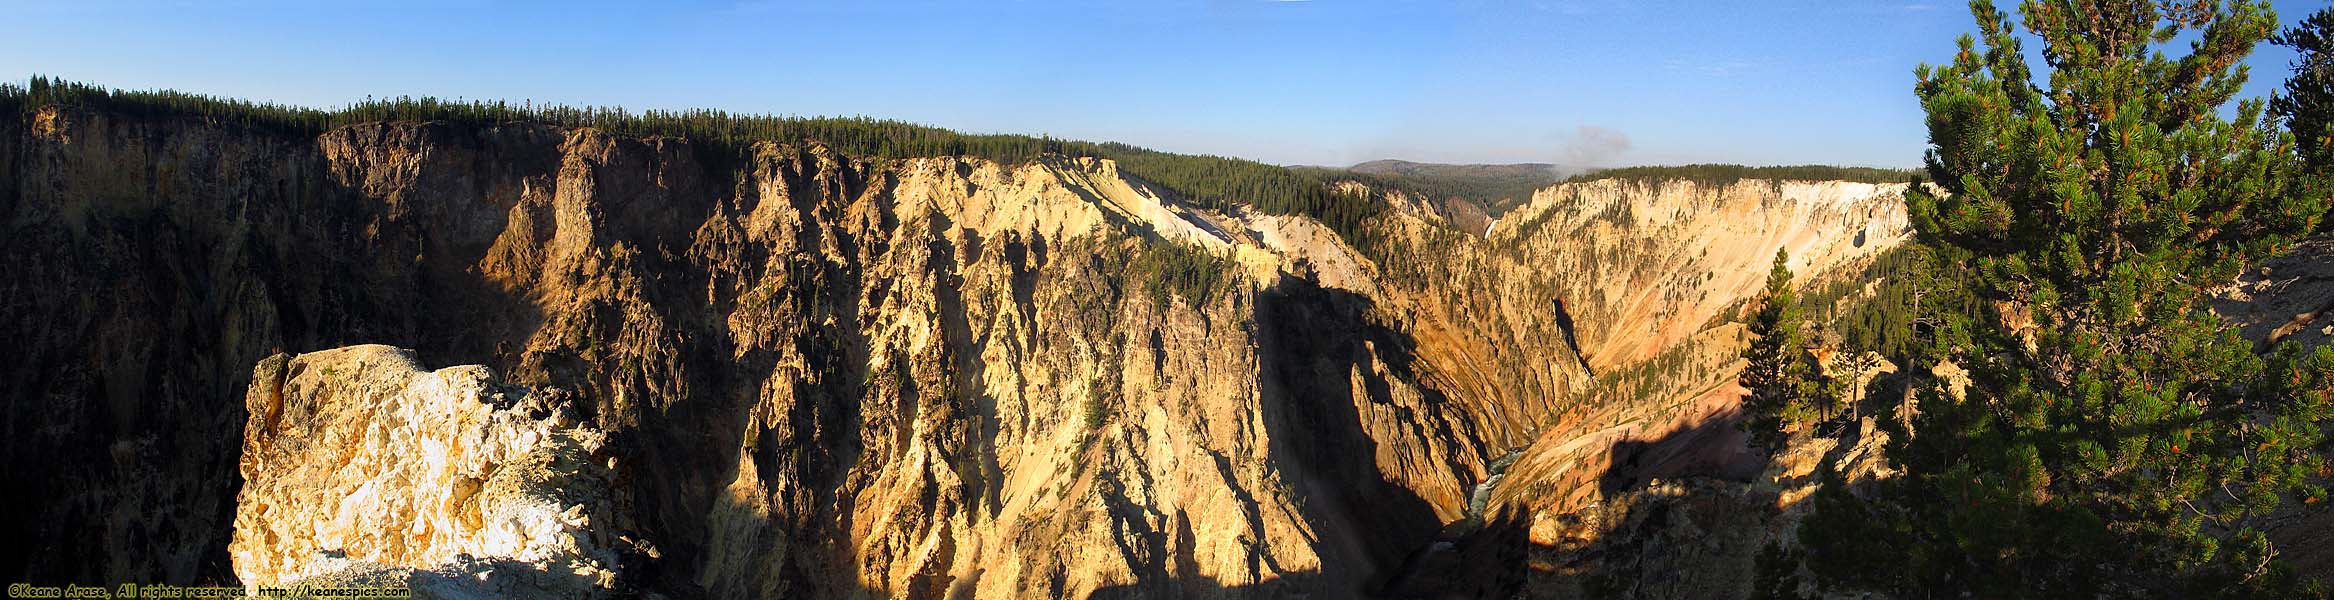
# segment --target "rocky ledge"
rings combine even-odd
[[[616,469],[605,433],[579,423],[563,392],[502,385],[487,367],[473,365],[426,370],[409,350],[367,344],[265,360],[256,367],[246,399],[249,416],[240,468],[246,483],[238,498],[231,552],[235,574],[250,588],[298,585],[381,585],[411,588],[417,597],[600,597],[620,592],[619,563],[655,551],[616,532],[617,511],[609,493]]]

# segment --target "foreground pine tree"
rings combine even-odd
[[[1747,363],[1739,380],[1750,393],[1744,400],[1744,417],[1740,426],[1751,435],[1753,443],[1770,452],[1780,447],[1788,437],[1787,431],[1812,420],[1814,416],[1813,403],[1819,391],[1815,366],[1804,348],[1805,340],[1801,328],[1802,315],[1792,283],[1793,273],[1787,268],[1788,254],[1779,248],[1757,309],[1747,327],[1751,340],[1743,355]]]
[[[1920,239],[1948,265],[1958,265],[1983,309],[1976,317],[1945,312],[1926,353],[1966,367],[1971,382],[1958,393],[1932,381],[1920,392],[1912,429],[1893,438],[1887,455],[1906,474],[1875,487],[1868,502],[1831,489],[1817,498],[1818,513],[1801,528],[1811,567],[1828,586],[1890,590],[1913,597],[2243,596],[2300,593],[2259,526],[2286,500],[2319,501],[2321,425],[2328,419],[2332,352],[2305,353],[2291,345],[2259,350],[2208,311],[2206,292],[2310,230],[2328,199],[2304,184],[2296,145],[2259,101],[2246,100],[2222,115],[2248,73],[2240,62],[2276,28],[2266,4],[2242,1],[2028,0],[2019,9],[2028,36],[1986,0],[1971,3],[1983,40],[1962,39],[1952,64],[1919,68],[1916,89],[1929,118],[1928,173],[1946,193],[1908,192],[1908,207]],[[2021,39],[2040,39],[2046,76],[2029,67]]]

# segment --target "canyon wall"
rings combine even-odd
[[[368,343],[410,349],[414,369],[480,364],[510,384],[557,396],[605,440],[609,507],[656,556],[627,563],[622,585],[683,595],[970,597],[1374,592],[1392,586],[1449,525],[1470,520],[1470,500],[1501,454],[1550,440],[1550,431],[1600,431],[1637,415],[1598,382],[1693,339],[1755,289],[1778,244],[1807,272],[1836,268],[1902,237],[1885,185],[1746,181],[1726,186],[1589,182],[1554,186],[1477,238],[1397,208],[1365,225],[1386,245],[1376,261],[1308,218],[1196,209],[1100,160],[1055,156],[1016,166],[957,156],[885,160],[845,156],[814,143],[726,148],[528,124],[371,123],[302,136],[182,117],[45,109],[1,125],[0,329],[20,350],[6,368],[5,487],[33,491],[0,501],[1,562],[33,580],[223,582],[269,577],[231,557],[239,493],[285,497],[243,469],[256,428],[244,400],[282,383],[251,376],[263,359]],[[1170,289],[1145,268],[1174,247],[1215,257],[1213,284]]]
[[[1592,373],[1531,423],[1530,436],[1504,443],[1494,471],[1472,493],[1470,518],[1454,522],[1410,559],[1397,592],[1418,595],[1572,597],[1620,594],[1653,597],[1732,597],[1747,593],[1752,554],[1797,517],[1787,510],[1810,489],[1813,458],[1846,450],[1793,448],[1777,461],[1750,447],[1736,426],[1743,389],[1734,382],[1748,338],[1738,314],[1760,292],[1777,249],[1786,250],[1800,285],[1831,277],[1855,277],[1881,253],[1910,239],[1900,184],[1747,180],[1727,182],[1607,180],[1559,183],[1496,222],[1480,245],[1421,243],[1421,256],[1459,256],[1458,264],[1432,263],[1397,281],[1450,281],[1478,306],[1537,307],[1539,320],[1559,328],[1580,351],[1581,369]],[[1659,540],[1655,558],[1637,561],[1649,540]],[[1865,454],[1879,441],[1860,437]]]
[[[1776,250],[1786,250],[1801,281],[1864,261],[1880,251],[1903,243],[1912,235],[1901,197],[1907,184],[1757,180],[1714,181],[1605,179],[1561,184],[1539,191],[1531,202],[1501,217],[1488,234],[1492,243],[1515,245],[1521,253],[1545,259],[1538,267],[1558,274],[1553,286],[1574,323],[1580,352],[1598,373],[1643,361],[1734,315],[1724,314],[1761,290]]]

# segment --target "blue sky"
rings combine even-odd
[[[315,106],[334,106],[369,96],[427,95],[652,108],[712,107],[731,111],[897,118],[963,130],[1121,141],[1173,151],[1226,154],[1285,164],[1344,164],[1379,158],[1448,162],[1550,162],[1604,165],[1702,163],[1917,165],[1925,136],[1911,86],[1913,65],[1949,59],[1955,35],[1972,29],[1964,4],[1948,0],[1546,1],[1537,2],[1196,0],[1152,2],[805,2],[766,0],[613,4],[339,0],[194,2],[78,0],[14,7],[0,24],[0,77],[20,80],[34,72],[127,88],[165,88]],[[2266,46],[2254,56],[2249,95],[2265,94],[2284,78],[2292,53]],[[2280,19],[2290,24],[2326,2],[2278,2]]]

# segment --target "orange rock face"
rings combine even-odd
[[[1839,182],[1575,183],[1551,187],[1477,237],[1397,207],[1368,223],[1385,246],[1361,253],[1311,219],[1198,209],[1099,160],[1051,156],[1018,166],[957,157],[870,161],[808,143],[719,150],[672,138],[626,138],[588,129],[397,122],[345,126],[312,138],[195,119],[67,109],[0,125],[0,214],[11,229],[0,240],[0,334],[23,350],[7,380],[14,421],[0,487],[53,491],[0,506],[1,561],[44,579],[211,581],[284,579],[350,572],[353,561],[431,572],[446,559],[568,546],[498,530],[463,503],[497,481],[474,457],[500,465],[565,443],[433,463],[371,439],[480,450],[443,440],[462,431],[532,432],[537,441],[568,439],[602,468],[569,474],[603,487],[607,516],[523,531],[626,529],[576,548],[593,590],[671,590],[714,597],[1082,597],[1099,594],[1360,595],[1414,582],[1403,566],[1460,522],[1498,455],[1612,428],[1723,381],[1722,310],[1755,290],[1775,247],[1789,247],[1805,273],[1839,268],[1903,238],[1892,188]],[[499,383],[568,397],[575,423],[549,427],[457,402],[468,392],[419,385],[459,374],[387,360],[325,373],[357,344],[390,344],[437,364],[479,365]],[[1224,258],[1211,290],[1171,290],[1134,265],[1166,243]],[[1619,377],[1676,351],[1705,362],[1652,394],[1620,394]],[[331,400],[366,401],[390,412],[322,420],[284,420],[290,406],[326,407]],[[309,371],[253,377],[253,365],[280,353]],[[292,441],[347,455],[345,465],[286,450]],[[358,474],[388,474],[400,488],[364,491]],[[325,496],[372,498],[343,511]]]

